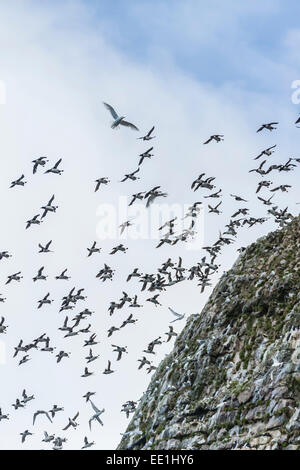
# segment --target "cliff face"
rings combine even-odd
[[[174,349],[159,366],[120,444],[118,449],[239,449],[243,448],[264,449],[300,449],[300,219],[296,218],[285,228],[270,234],[249,246],[236,262],[231,270],[223,275],[201,314],[191,316],[175,344]]]

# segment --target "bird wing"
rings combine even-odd
[[[89,427],[91,432],[91,424],[94,418],[92,418],[94,417],[90,418],[89,423]]]
[[[140,130],[133,124],[127,121],[123,120],[119,123],[124,126],[129,127],[134,130],[138,130],[136,131]]]
[[[100,411],[92,401],[93,400],[89,400],[93,409],[95,412],[95,413],[99,413]]]
[[[156,126],[153,126],[148,133],[147,136],[148,137],[151,135],[155,127]],[[300,121],[300,117],[299,120],[297,121]]]
[[[36,417],[37,417],[39,413],[37,411],[35,414],[34,412],[33,419],[33,426],[35,423]]]
[[[49,412],[44,412],[44,413],[47,417],[52,424],[52,420],[48,413]]]
[[[168,307],[168,308],[172,314],[176,316],[177,317],[181,317],[182,315],[174,311],[172,308]]]
[[[100,424],[103,426],[103,423],[99,416],[95,417],[95,418],[99,423]]]
[[[118,119],[119,116],[118,115],[112,106],[104,102],[103,101],[104,106],[109,110],[114,119]]]

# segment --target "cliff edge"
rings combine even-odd
[[[284,449],[300,449],[300,220],[298,216],[285,228],[271,233],[248,247],[239,257],[231,270],[223,275],[201,314],[190,316],[184,329],[177,339],[173,350],[160,364],[130,423],[118,449]]]

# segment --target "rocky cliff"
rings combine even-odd
[[[173,350],[160,364],[120,444],[119,449],[280,449],[300,449],[300,218],[295,218],[289,226],[272,233],[249,246],[238,259],[231,270],[224,274],[212,294],[201,314],[191,316],[176,342]]]

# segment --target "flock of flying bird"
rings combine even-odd
[[[211,276],[220,269],[217,259],[224,246],[235,243],[239,228],[245,226],[251,227],[257,224],[263,224],[271,215],[281,228],[293,218],[287,208],[281,209],[271,201],[277,192],[286,192],[292,187],[286,183],[272,188],[272,181],[263,178],[273,172],[283,173],[293,171],[300,162],[300,158],[290,158],[282,164],[265,166],[269,157],[275,152],[276,145],[272,145],[259,153],[253,160],[264,158],[257,168],[251,169],[249,173],[257,173],[261,179],[257,183],[256,195],[259,201],[267,207],[268,216],[257,218],[249,214],[249,208],[243,206],[248,202],[244,197],[234,194],[229,195],[241,205],[231,216],[224,230],[212,245],[203,247],[206,254],[192,266],[184,267],[181,256],[177,261],[169,258],[158,267],[157,272],[145,273],[136,268],[127,275],[127,283],[139,282],[141,292],[148,292],[146,302],[152,303],[155,307],[161,306],[159,295],[169,287],[186,280],[197,280],[201,293],[211,284]],[[63,332],[65,338],[81,335],[83,339],[83,348],[87,349],[85,366],[80,377],[86,379],[95,373],[90,368],[99,357],[94,351],[94,346],[98,345],[97,333],[92,330],[92,317],[94,312],[84,307],[70,319],[70,312],[87,299],[84,293],[85,289],[72,287],[62,298],[59,311],[66,315],[58,330]],[[159,227],[160,239],[156,248],[160,248],[166,244],[170,246],[191,240],[196,234],[195,228],[197,219],[204,203],[196,200],[188,209],[184,217],[190,222],[188,227],[176,234],[176,217],[166,221]],[[56,348],[52,345],[49,334],[45,333],[27,343],[22,339],[17,343],[13,356],[20,366],[30,361],[33,350],[43,353],[53,354]],[[215,177],[202,173],[190,184],[193,192],[205,190],[204,199],[216,200],[215,205],[211,202],[208,206],[208,213],[221,214],[222,190],[216,187]],[[157,353],[154,349],[178,336],[171,323],[163,341],[162,335],[154,339],[146,346],[138,360],[138,370],[145,368],[149,374],[157,368],[149,358]],[[32,428],[20,433],[22,444],[33,435],[33,429],[37,420],[52,423],[57,413],[62,413],[65,407],[55,404],[47,410],[38,410],[33,413]],[[120,298],[111,302],[108,308],[109,316],[113,316],[116,311],[124,308],[137,309],[144,307],[137,295],[130,296],[124,290]],[[133,205],[137,200],[144,201],[147,209],[157,198],[167,197],[167,193],[161,190],[160,186],[155,186],[149,190],[133,194],[129,206]],[[51,213],[55,213],[58,207],[55,203],[55,194],[41,208],[41,213],[36,214],[25,223],[26,230],[41,223]],[[48,160],[45,156],[33,160],[33,175],[42,168],[46,174],[62,175],[61,158],[51,167],[46,169]],[[96,393],[88,391],[83,397],[91,407],[90,431],[94,422],[103,425],[101,415],[106,411],[97,407],[91,397]],[[59,436],[44,431],[42,442],[50,444],[54,450],[61,450],[67,439],[65,435]],[[153,146],[139,155],[138,169],[125,175],[121,182],[138,180],[140,168],[145,159],[151,159]],[[111,105],[104,103],[114,119],[111,128],[125,126],[137,131],[137,127],[118,114]],[[138,321],[131,312],[119,326],[112,325],[107,332],[108,339],[112,337],[114,333]],[[106,263],[95,276],[103,283],[114,279],[115,270]],[[21,397],[16,399],[12,406],[15,411],[26,406],[30,402],[35,400],[35,395],[28,395],[24,389]],[[112,354],[116,354],[115,360],[121,362],[123,355],[128,354],[127,346],[112,344]],[[77,410],[73,417],[69,417],[63,432],[78,428],[80,415]],[[137,402],[130,400],[123,404],[121,410],[127,417],[136,410]],[[34,283],[47,280],[46,267],[42,266],[33,278]],[[95,240],[87,250],[87,257],[95,256],[102,251]],[[21,282],[23,277],[21,271],[8,275],[6,284]],[[60,350],[54,355],[57,363],[67,360],[71,353],[66,350]],[[48,293],[38,301],[37,308],[41,309],[53,302]],[[96,180],[95,192],[111,182],[107,177],[102,176]],[[11,183],[10,188],[26,186],[25,175],[23,174]],[[277,122],[262,124],[256,132],[276,130]],[[38,245],[39,253],[51,253],[52,239],[46,243]],[[203,144],[218,143],[224,141],[224,135],[216,135],[209,137]],[[111,248],[110,255],[115,255],[119,252],[126,254],[128,248],[121,244]],[[5,317],[0,316],[0,336],[7,333],[8,327]],[[54,278],[58,281],[67,281],[71,278],[68,274],[68,269],[65,269]],[[186,316],[168,307],[174,318],[170,323],[182,320]],[[146,142],[155,138],[153,126],[147,134],[138,138]],[[109,358],[102,374],[109,375],[115,372]],[[91,448],[95,443],[85,436],[82,449]],[[128,220],[120,225],[120,234],[134,223]],[[0,262],[13,256],[6,250],[1,250]],[[0,407],[0,423],[9,419],[9,413],[4,413]],[[4,303],[7,299],[0,294],[0,303]],[[87,318],[89,324],[81,325]],[[239,248],[241,253],[245,248]],[[263,191],[270,192],[263,195]],[[300,117],[295,124],[300,122]]]

